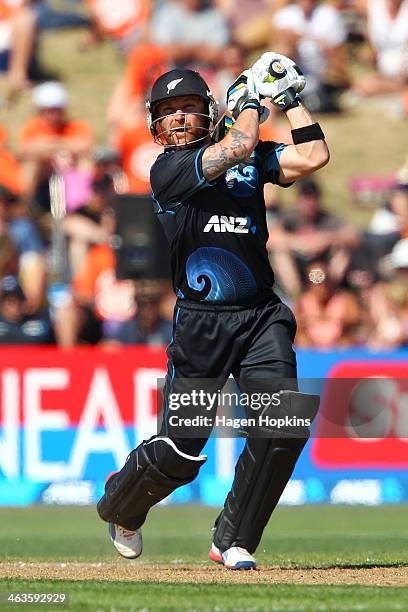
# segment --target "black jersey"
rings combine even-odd
[[[263,190],[264,183],[270,182],[279,184],[279,156],[286,145],[271,142],[259,142],[249,160],[231,168],[211,183],[202,174],[202,155],[207,146],[199,149],[182,150],[170,149],[159,156],[152,167],[150,176],[155,210],[163,226],[170,245],[173,284],[178,297],[190,300],[227,304],[242,304],[254,302],[272,293],[274,275],[269,262],[266,244],[268,237]]]

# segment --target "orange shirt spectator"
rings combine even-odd
[[[6,147],[7,137],[7,129],[2,125],[0,125],[0,184],[8,188],[12,192],[19,195],[24,192],[24,186],[21,167],[18,161]]]
[[[18,6],[14,7],[4,0],[0,0],[0,21],[7,21],[10,17],[12,15],[18,10]]]
[[[6,129],[5,126],[4,126],[0,124],[0,145],[1,147],[5,146],[8,138],[8,134]]]
[[[49,81],[41,84],[33,89],[32,97],[36,112],[33,117],[24,124],[19,135],[19,150],[28,194],[34,196],[38,195],[38,190],[45,187],[50,175],[54,170],[65,171],[70,168],[89,163],[93,138],[90,127],[86,122],[72,119],[68,112],[68,94],[62,83]],[[43,208],[47,209],[47,203],[43,193],[40,204]]]
[[[24,183],[20,164],[12,154],[7,150],[3,148],[0,148],[0,185],[4,185],[11,191],[19,195],[24,192]]]
[[[10,49],[11,44],[12,18],[20,9],[19,5],[15,6],[11,5],[10,3],[4,0],[0,0],[0,52]]]
[[[79,138],[92,140],[92,132],[90,127],[87,123],[83,121],[67,119],[63,124],[57,127],[49,124],[44,117],[38,115],[28,120],[23,126],[20,132],[20,141],[21,145],[27,144],[37,140],[51,140],[54,138],[75,139]]]
[[[150,91],[151,86],[158,76],[169,69],[169,63],[164,48],[153,44],[143,44],[134,49],[129,56],[127,68],[125,75],[125,79],[129,86],[131,93],[135,96],[145,96],[146,92]]]
[[[144,113],[144,104],[153,83],[160,75],[170,69],[169,59],[166,55],[165,49],[152,44],[139,44],[129,55],[126,71],[123,77],[117,84],[114,89],[108,106],[107,115],[108,123],[112,126],[117,127],[135,119],[135,109],[139,112],[138,107],[143,107]]]
[[[158,156],[163,152],[163,148],[154,142],[148,128],[145,120],[141,119],[131,126],[122,128],[119,133],[117,143],[117,149],[121,157],[123,167],[128,179],[128,191],[132,193],[145,194],[149,194],[151,190],[150,183],[150,168]]]
[[[135,290],[133,281],[117,280],[115,272],[115,257],[111,248],[106,243],[92,247],[89,251],[78,273],[73,282],[73,288],[80,302],[93,305],[96,316],[104,320],[125,321],[129,320],[136,314]]]
[[[151,0],[86,0],[92,16],[96,34],[114,39],[124,46],[124,50],[131,48],[136,41],[140,38],[140,33],[147,24],[151,11]]]

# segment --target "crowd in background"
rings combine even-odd
[[[169,280],[135,280],[117,278],[112,238],[116,227],[111,205],[114,194],[150,195],[149,170],[161,149],[152,139],[146,123],[145,101],[154,78],[174,65],[199,69],[222,106],[228,84],[262,51],[272,49],[296,59],[308,79],[302,99],[311,112],[338,113],[356,100],[377,96],[387,105],[390,99],[400,116],[408,116],[408,0],[353,0],[318,2],[314,0],[93,0],[65,2],[68,11],[55,13],[45,0],[0,0],[0,80],[3,94],[10,102],[24,90],[31,90],[33,111],[21,126],[15,151],[9,150],[7,127],[0,124],[0,343],[57,344],[67,348],[82,343],[163,345],[171,340],[174,297]],[[323,348],[367,346],[374,350],[393,349],[408,344],[408,160],[405,168],[395,169],[395,177],[377,188],[384,197],[364,232],[325,208],[325,195],[316,179],[306,178],[290,189],[293,203],[290,208],[279,206],[279,190],[272,186],[265,187],[269,233],[268,249],[276,275],[276,291],[294,309],[298,321],[297,346]],[[83,26],[82,52],[108,39],[126,59],[126,69],[113,91],[106,112],[106,143],[97,147],[89,122],[70,116],[69,92],[63,82],[63,66],[59,75],[50,74],[40,63],[38,45],[43,29]],[[290,133],[277,126],[272,108],[271,119],[262,126],[261,138],[290,143]],[[68,213],[62,220],[53,210],[62,196]],[[63,181],[63,195],[49,190],[54,177]],[[361,69],[357,79],[351,68],[351,59],[357,56]],[[86,17],[77,7],[87,4]]]

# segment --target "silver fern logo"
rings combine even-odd
[[[167,84],[167,94],[168,94],[173,90],[174,90],[179,83],[183,80],[183,76],[182,78],[176,79],[172,81]]]

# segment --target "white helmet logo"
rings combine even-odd
[[[169,92],[175,89],[178,84],[182,81],[184,77],[178,79],[176,79],[172,81],[167,84],[167,94],[171,93]]]

